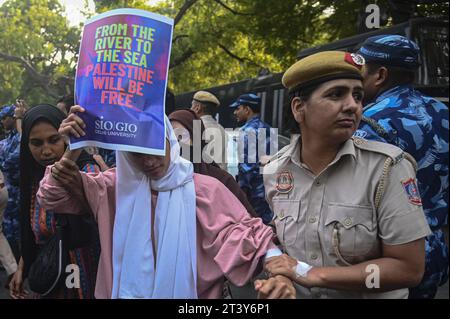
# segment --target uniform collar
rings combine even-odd
[[[290,157],[292,162],[298,166],[302,166],[300,159],[301,138],[300,134],[295,141],[291,143],[291,147],[290,145],[289,148],[286,153],[286,155]]]
[[[251,117],[246,123],[247,124],[254,121],[259,121],[259,116],[257,115],[255,115]]]
[[[353,138],[351,138],[344,142],[344,143],[337,153],[335,158],[330,165],[331,165],[340,160],[343,156],[347,155],[351,155],[352,157],[356,158],[356,154],[354,145]]]
[[[255,115],[247,121],[241,128],[242,129],[249,127],[252,127],[253,124],[258,122],[259,121],[261,120],[259,119],[258,115]]]
[[[350,138],[345,142],[339,150],[334,159],[328,166],[329,167],[333,165],[341,159],[344,155],[350,155],[354,158],[356,158],[355,145],[354,147],[353,138]],[[298,166],[303,167],[308,167],[300,161],[300,154],[301,140],[300,135],[296,141],[292,142],[293,146],[287,150],[286,155],[290,157],[292,162]]]
[[[200,117],[200,119],[205,120],[205,119],[210,120],[216,121],[215,120],[211,115],[207,114],[208,115],[204,115]]]
[[[403,84],[405,85],[401,85],[393,87],[382,92],[375,98],[375,101],[370,103],[363,107],[363,112],[369,109],[373,106],[379,103],[384,100],[388,97],[393,95],[397,95],[400,93],[399,92],[407,90],[412,89],[412,86],[408,84]]]

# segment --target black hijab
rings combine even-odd
[[[38,185],[39,181],[43,178],[45,171],[45,167],[41,166],[33,157],[29,148],[29,135],[34,125],[39,122],[44,121],[52,125],[57,130],[66,116],[63,112],[54,106],[47,104],[41,104],[33,107],[25,113],[22,123],[22,133],[20,145],[20,213],[21,235],[21,252],[24,263],[24,278],[28,274],[28,270],[35,258],[37,253],[37,247],[35,241],[35,237],[31,227],[30,216],[30,210],[32,195],[31,193],[33,185]],[[83,151],[77,163],[81,170],[87,163],[96,163],[87,153]]]

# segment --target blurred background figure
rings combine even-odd
[[[20,134],[17,129],[16,120],[21,121],[20,117],[15,118],[15,105],[5,105],[0,112],[0,119],[6,134],[6,138],[2,142],[3,147],[0,153],[0,170],[3,172],[5,184],[8,192],[8,201],[3,216],[3,232],[7,239],[16,258],[20,255],[20,246],[19,203],[19,167],[20,145]]]
[[[261,101],[260,97],[255,94],[250,93],[241,95],[230,107],[234,109],[234,114],[238,123],[245,123],[240,129],[240,140],[243,140],[243,158],[240,157],[238,167],[238,183],[242,190],[246,193],[249,200],[256,212],[258,216],[262,218],[263,222],[267,224],[272,221],[273,214],[265,198],[265,193],[263,179],[260,169],[261,165],[259,155],[260,155],[259,144],[259,130],[265,129],[265,154],[270,154],[270,131],[271,127],[260,119]]]
[[[0,170],[0,263],[4,268],[8,277],[5,287],[7,287],[12,276],[16,272],[17,268],[17,263],[15,258],[12,252],[8,242],[3,233],[2,227],[3,219],[3,214],[8,202],[8,193],[4,180],[3,174]]]
[[[206,146],[205,153],[211,155],[212,158],[217,165],[224,170],[227,170],[227,136],[223,127],[215,120],[220,103],[216,96],[209,92],[205,91],[199,91],[194,94],[191,108],[201,120],[205,127],[205,136],[207,144]]]
[[[195,120],[199,121],[201,125],[201,135],[203,135],[205,128],[202,122],[195,113],[194,111],[186,109],[178,110],[169,115],[169,119],[178,138],[180,145],[186,144],[189,145],[190,151],[190,158],[186,158],[193,163],[194,171],[196,173],[210,176],[215,178],[227,187],[239,200],[253,217],[257,217],[256,213],[247,198],[245,193],[241,190],[239,186],[232,176],[226,171],[222,169],[214,162],[206,163],[200,155],[201,163],[195,163],[193,161],[193,155],[194,149],[192,140],[193,138],[193,124]],[[178,132],[181,130],[187,130],[190,139],[185,141],[183,134],[180,139]],[[205,146],[205,142],[202,138],[201,143],[201,150]]]

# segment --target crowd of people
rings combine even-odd
[[[285,71],[282,81],[290,96],[289,105],[300,134],[291,138],[291,143],[264,161],[261,154],[270,154],[271,127],[261,119],[261,98],[254,91],[241,94],[231,105],[225,106],[211,92],[199,91],[194,94],[191,106],[180,106],[165,117],[166,154],[162,156],[108,150],[92,147],[76,150],[67,150],[68,137],[84,135],[86,124],[79,115],[87,111],[67,95],[53,104],[41,104],[30,107],[22,99],[3,107],[0,112],[5,137],[0,143],[0,262],[7,274],[6,286],[12,298],[119,298],[230,298],[226,289],[228,282],[240,287],[251,281],[260,298],[434,298],[439,287],[448,281],[448,249],[443,230],[448,224],[448,106],[414,89],[414,75],[419,63],[419,47],[412,41],[398,34],[369,37],[357,52],[325,51],[301,59]],[[237,177],[227,173],[227,133],[215,118],[220,107],[228,107],[240,125],[241,146]],[[76,265],[77,285],[68,285],[63,271],[49,287],[42,273],[62,265]],[[61,252],[54,265],[43,265],[43,259],[56,251]],[[262,133],[264,143],[251,142]]]

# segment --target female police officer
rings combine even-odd
[[[286,71],[281,82],[291,93],[291,107],[293,115],[300,128],[301,135],[271,159],[265,170],[264,178],[267,198],[275,214],[274,221],[285,254],[270,259],[265,266],[270,275],[281,274],[288,276],[297,283],[298,297],[327,298],[406,298],[408,293],[407,287],[414,286],[420,282],[424,269],[424,238],[430,231],[424,216],[416,185],[414,160],[394,146],[352,137],[361,119],[363,93],[361,72],[365,60],[358,55],[335,51],[329,51],[315,54],[297,62]]]

